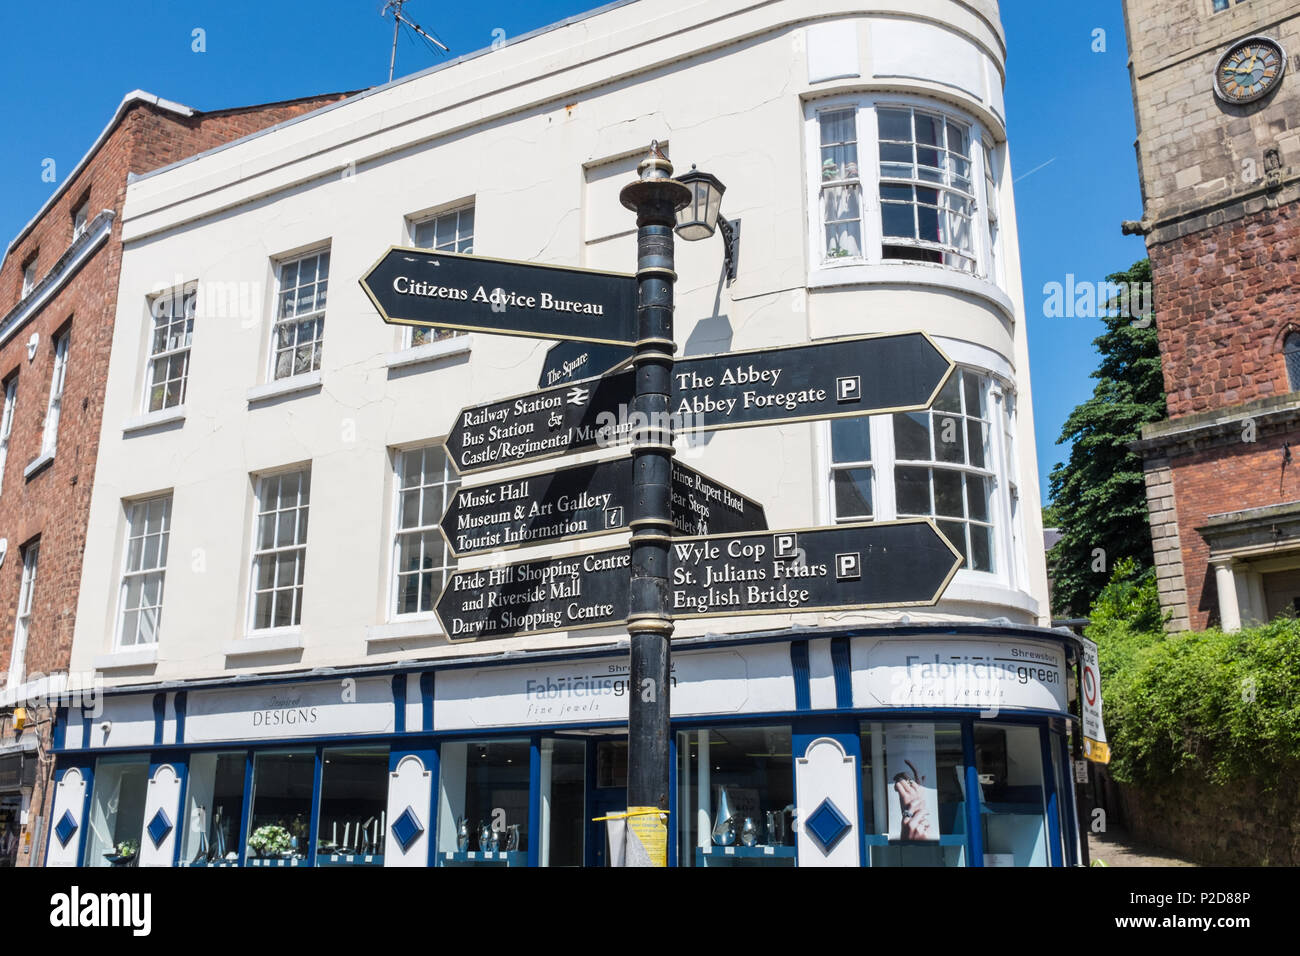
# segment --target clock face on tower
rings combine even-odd
[[[1222,99],[1233,104],[1246,104],[1262,98],[1279,83],[1286,68],[1286,55],[1279,43],[1268,37],[1256,36],[1236,43],[1219,61],[1215,75],[1215,92]]]

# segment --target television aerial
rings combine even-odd
[[[396,50],[401,29],[404,25],[434,52],[440,51],[444,53],[449,51],[448,46],[415,23],[403,15],[403,7],[408,0],[387,0],[381,10],[381,17],[386,17],[390,9],[394,17],[394,29],[390,60],[388,79],[391,83],[394,74]]]

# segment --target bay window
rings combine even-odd
[[[993,486],[988,399],[989,378],[967,369],[956,368],[928,411],[894,414],[895,494],[898,517],[935,517],[938,526],[965,558],[964,568],[979,571],[995,571],[990,501]]]
[[[1024,577],[1013,552],[1019,547],[1014,430],[1014,394],[998,391],[990,374],[958,365],[928,410],[835,420],[829,423],[828,474],[827,494],[831,521],[842,522],[930,517],[963,556],[963,570],[999,575],[1011,587]]]
[[[809,162],[815,168],[815,205],[819,218],[814,252],[816,265],[910,261],[935,264],[996,281],[996,183],[991,152],[978,125],[948,108],[891,101],[866,101],[812,108],[810,142],[817,144]]]

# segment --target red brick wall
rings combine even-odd
[[[99,439],[121,261],[120,218],[128,172],[146,172],[340,99],[343,93],[323,97],[184,118],[145,103],[133,106],[82,170],[0,266],[0,316],[7,315],[20,301],[23,266],[35,252],[39,283],[72,243],[72,213],[89,191],[91,219],[105,208],[116,213],[110,236],[81,267],[79,272],[24,325],[13,330],[0,346],[0,379],[18,374],[16,412],[0,488],[0,536],[8,538],[9,552],[0,570],[0,684],[9,668],[22,567],[20,547],[39,535],[41,544],[32,618],[25,658],[27,675],[66,670],[72,639],[90,498]],[[23,469],[40,454],[54,358],[53,336],[70,321],[71,336],[56,453],[52,464],[25,481]],[[36,353],[29,361],[26,344],[33,333],[40,335]]]
[[[1300,329],[1300,205],[1291,204],[1151,247],[1156,312],[1170,419],[1290,392],[1281,351],[1283,339],[1290,328]]]
[[[1256,442],[1233,441],[1171,458],[1171,467],[1191,626],[1195,631],[1219,623],[1217,595],[1213,572],[1208,566],[1209,550],[1207,543],[1195,529],[1203,525],[1209,515],[1274,505],[1300,499],[1300,427],[1285,432],[1260,436]],[[1293,461],[1284,468],[1283,444],[1289,440],[1292,444]]]

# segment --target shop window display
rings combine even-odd
[[[387,802],[389,754],[387,748],[352,749],[336,748],[323,750],[322,776],[317,851],[317,862],[344,865],[382,865],[387,835]]]
[[[530,743],[527,739],[445,742],[440,749],[438,865],[526,865],[528,845]]]
[[[795,857],[792,823],[794,807],[794,780],[791,727],[724,727],[678,733],[678,858],[680,866],[754,865],[794,865]]]
[[[1010,866],[1050,866],[1042,754],[1039,728],[1035,726],[976,724],[974,728],[976,757],[982,801],[981,812],[985,865]]]
[[[581,867],[584,862],[584,845],[586,782],[586,742],[579,740],[545,739],[541,741],[540,762],[540,806],[541,840],[538,856],[539,866],[564,867]]]
[[[961,725],[956,723],[913,723],[870,721],[861,724],[862,776],[862,825],[867,836],[869,866],[966,866],[966,777]]]
[[[89,817],[90,830],[83,865],[94,867],[135,865],[142,835],[149,766],[146,758],[104,758],[97,762],[94,774],[93,795]]]
[[[258,753],[254,759],[252,805],[247,836],[247,858],[255,864],[276,859],[299,864],[307,857],[315,767],[315,751]]]
[[[192,865],[215,865],[221,863],[234,863],[238,856],[238,832],[243,806],[246,760],[245,751],[220,753],[197,753],[190,758],[187,782],[186,813],[187,823],[182,833],[181,862]]]

